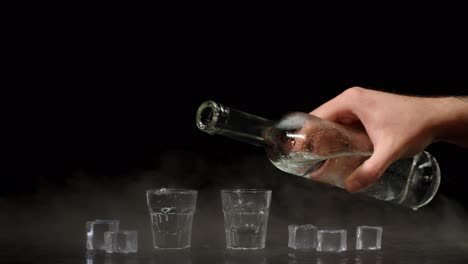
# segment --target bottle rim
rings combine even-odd
[[[196,114],[196,123],[199,129],[208,132],[214,128],[216,123],[217,123],[219,118],[220,106],[216,103],[213,101],[210,100],[203,102],[199,107]]]

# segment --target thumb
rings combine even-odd
[[[395,159],[396,155],[386,149],[379,148],[380,151],[376,150],[371,157],[362,164],[346,179],[345,184],[346,189],[350,192],[355,192],[360,190],[368,186],[377,181],[384,172],[390,165]]]

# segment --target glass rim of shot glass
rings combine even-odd
[[[147,189],[146,192],[148,194],[164,194],[169,193],[169,194],[173,193],[188,194],[197,194],[198,191],[194,189],[184,188],[153,188],[151,189]]]
[[[268,189],[222,189],[221,192],[224,193],[272,193],[272,190]]]

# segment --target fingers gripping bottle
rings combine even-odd
[[[277,121],[273,121],[234,109],[212,101],[206,101],[199,106],[196,116],[196,122],[199,129],[210,134],[216,134],[225,136],[251,144],[264,147],[267,155],[272,164],[284,172],[343,188],[345,179],[360,165],[372,155],[373,147],[369,138],[364,129],[346,126],[319,118],[306,113],[296,112],[287,114]],[[365,189],[361,193],[378,199],[403,205],[415,209],[423,206],[430,202],[437,192],[440,182],[440,171],[437,161],[429,153],[424,151],[412,157],[398,160],[391,165],[375,183]]]

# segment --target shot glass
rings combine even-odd
[[[192,224],[193,218],[196,208],[197,191],[186,189],[152,189],[146,191],[147,200],[147,204],[151,219],[151,224],[153,239],[153,245],[154,249],[182,249],[191,247]]]
[[[226,242],[227,249],[263,249],[265,245],[268,217],[271,199],[271,190],[249,189],[227,189],[221,191],[222,207],[224,215],[224,219]]]

